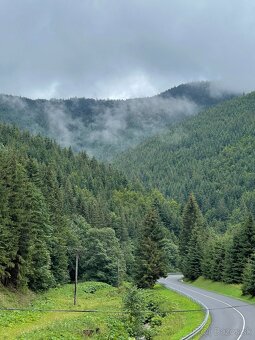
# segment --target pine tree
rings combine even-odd
[[[26,285],[27,281],[26,275],[29,269],[29,251],[31,243],[31,234],[28,222],[27,198],[28,192],[28,181],[24,167],[19,163],[16,154],[14,153],[7,158],[6,166],[3,172],[3,177],[8,193],[9,214],[11,222],[11,232],[12,236],[10,242],[10,249],[11,260],[10,264],[6,269],[6,277],[9,278],[6,284],[11,284],[16,287]]]
[[[0,280],[3,284],[8,279],[8,275],[5,269],[12,266],[12,256],[13,258],[12,252],[13,248],[12,247],[12,223],[10,217],[10,213],[8,203],[8,191],[3,182],[0,178]],[[3,164],[2,160],[0,157],[0,163]]]
[[[29,207],[28,218],[29,227],[31,234],[30,259],[30,267],[28,275],[28,284],[31,289],[36,290],[45,290],[54,284],[54,279],[51,270],[51,261],[49,248],[50,246],[50,239],[52,235],[52,228],[49,223],[49,214],[47,210],[47,207],[41,192],[31,183],[29,183],[30,190],[27,196],[27,203]]]
[[[249,294],[253,296],[255,296],[255,253],[253,253],[250,258],[248,262],[245,267],[243,275],[243,280],[242,291],[244,295],[248,295]]]
[[[163,243],[164,237],[163,229],[159,222],[159,218],[154,208],[149,211],[146,217],[144,224],[141,229],[141,233],[139,239],[136,254],[136,261],[135,282],[139,288],[152,288],[157,280],[161,277],[165,277],[167,274],[168,264],[166,261],[167,257],[164,253]]]
[[[255,228],[253,220],[251,215],[249,215],[246,221],[235,231],[233,235],[232,242],[227,246],[225,259],[224,270],[224,281],[228,283],[242,283],[242,275],[245,267],[249,258],[253,252],[255,248]]]
[[[225,247],[225,238],[222,237],[215,234],[210,234],[206,243],[202,245],[203,249],[203,256],[201,266],[202,264],[202,274],[205,278],[217,281],[221,281],[222,279],[224,267]]]
[[[183,221],[180,234],[180,254],[181,262],[180,266],[183,273],[186,277],[192,280],[196,279],[197,277],[201,275],[202,267],[202,244],[204,241],[205,236],[204,235],[203,224],[204,226],[203,218],[195,198],[193,194],[191,194],[186,205],[184,209],[183,216]]]
[[[201,267],[202,255],[202,243],[200,237],[201,237],[199,227],[195,226],[192,231],[189,243],[189,247],[188,252],[183,261],[182,268],[182,269],[184,276],[190,280],[195,280],[201,275],[202,271]]]
[[[179,245],[181,257],[182,256],[188,255],[187,254],[189,250],[189,243],[191,235],[193,229],[197,226],[202,229],[203,222],[202,215],[194,195],[190,194],[188,201],[184,209],[181,228],[180,235],[180,240]]]

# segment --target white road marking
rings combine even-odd
[[[200,295],[214,300],[224,304],[230,307],[236,311],[242,318],[243,322],[243,325],[242,330],[237,340],[240,340],[244,332],[246,323],[245,318],[241,312],[231,305],[221,300],[210,296],[205,294],[201,293],[198,292],[189,288],[188,288],[172,283],[169,284],[179,287],[183,287],[182,288],[195,293]],[[190,297],[192,297],[191,295]]]

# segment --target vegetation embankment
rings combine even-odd
[[[242,290],[242,285],[240,284],[229,284],[222,282],[217,282],[201,277],[198,278],[198,279],[192,282],[188,281],[187,282],[192,285],[197,287],[225,295],[231,297],[242,300],[246,302],[255,304],[255,297],[251,297],[250,295],[243,295]]]
[[[128,288],[115,288],[104,283],[87,282],[79,284],[77,310],[85,309],[101,311],[96,313],[50,312],[12,311],[2,311],[0,317],[0,329],[1,337],[5,339],[83,339],[85,334],[91,334],[93,339],[127,339],[140,325],[130,323],[130,315],[128,307],[123,304],[123,297],[127,295]],[[141,311],[143,327],[147,339],[179,339],[190,332],[200,324],[204,317],[203,312],[185,313],[172,313],[170,311],[186,309],[198,309],[197,304],[182,296],[157,284],[153,289],[138,291],[145,305],[145,309]],[[1,308],[20,307],[30,309],[55,310],[53,309],[73,310],[73,285],[68,284],[58,288],[53,288],[44,293],[35,294],[29,292],[23,294],[1,288],[0,294]],[[123,308],[126,313],[122,314]]]

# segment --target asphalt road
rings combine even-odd
[[[210,311],[212,321],[210,326],[205,335],[203,335],[201,339],[206,340],[210,340],[214,339],[221,340],[255,340],[255,305],[249,305],[245,302],[231,298],[215,293],[198,288],[192,286],[179,281],[183,277],[180,275],[170,275],[165,279],[161,279],[158,281],[167,287],[190,297],[202,302]]]

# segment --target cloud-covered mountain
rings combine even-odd
[[[40,133],[56,140],[63,146],[70,146],[76,151],[84,149],[90,154],[102,159],[110,159],[117,153],[125,150],[130,147],[135,146],[146,138],[165,130],[168,125],[181,120],[188,116],[193,115],[204,109],[234,96],[233,94],[218,90],[209,82],[201,82],[180,85],[153,97],[122,100],[100,100],[80,98],[46,100],[42,99],[32,100],[27,98],[5,95],[0,95],[0,121],[16,124],[20,128],[28,130],[33,133]]]

